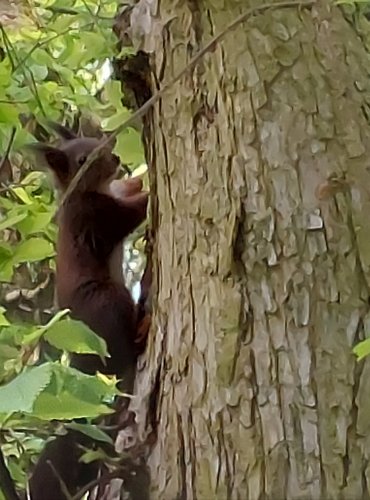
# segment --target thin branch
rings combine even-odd
[[[3,167],[9,156],[14,140],[16,132],[16,128],[14,127],[13,127],[11,132],[7,147],[5,152],[1,160],[0,165],[0,174]]]
[[[7,54],[9,58],[10,64],[12,68],[12,72],[13,71],[15,66],[13,58],[11,54],[11,46],[10,41],[4,28],[2,24],[0,22],[0,30],[3,38],[4,46],[6,50]]]
[[[60,202],[61,208],[76,188],[80,180],[90,167],[96,158],[98,158],[100,152],[116,138],[118,134],[131,125],[146,114],[151,107],[171,88],[190,70],[194,68],[206,54],[214,49],[215,45],[219,42],[230,32],[243,22],[253,15],[262,13],[269,9],[273,9],[297,7],[303,8],[313,6],[317,0],[306,0],[301,1],[296,0],[268,3],[248,9],[242,14],[236,18],[223,30],[209,41],[174,78],[167,83],[149,99],[105,140],[90,153],[85,162],[72,180]]]
[[[30,88],[30,89],[34,96],[36,100],[43,115],[46,116],[42,103],[39,96],[37,86],[34,77],[33,73],[28,67],[27,69],[24,65],[20,65],[24,77]],[[17,63],[18,67],[20,61],[17,52],[7,34],[4,28],[0,22],[0,30],[3,36],[4,43],[6,47],[8,57],[11,62],[12,70],[14,73],[15,64],[14,66],[14,61]],[[11,51],[13,54],[14,60],[12,58]],[[27,70],[30,76],[27,76]]]
[[[16,188],[18,188],[27,187],[31,185],[31,183],[27,183],[22,182],[18,183],[14,183],[7,186],[0,187],[0,193],[11,191]]]
[[[47,464],[49,465],[52,470],[53,474],[55,475],[59,482],[61,487],[61,489],[67,500],[72,500],[73,498],[68,490],[68,489],[65,483],[61,477],[59,473],[50,460],[47,460]]]
[[[40,42],[42,34],[41,34],[39,39],[27,53],[22,59],[18,60],[16,65],[14,67],[13,71],[16,71],[20,66],[24,64],[34,51],[48,44],[59,37],[63,36],[68,33],[72,31],[81,31],[88,27],[92,24],[90,22],[77,28],[71,28],[70,26],[66,29],[58,33],[57,33]]]
[[[6,500],[20,500],[20,499],[16,491],[14,482],[11,476],[5,461],[5,459],[2,451],[0,447],[0,486],[1,490],[4,495]]]
[[[47,116],[44,109],[42,102],[39,95],[37,85],[35,80],[34,75],[31,69],[27,68],[30,78],[34,92],[34,96],[43,115],[45,117]],[[25,76],[27,80],[27,77],[26,73],[23,68],[24,77]],[[24,68],[24,66],[21,67]]]
[[[111,472],[104,475],[98,478],[93,480],[88,483],[75,494],[71,499],[72,500],[80,500],[84,495],[97,486],[104,485],[108,483],[111,479],[113,479],[121,477],[121,472],[118,470]]]

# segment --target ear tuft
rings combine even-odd
[[[38,156],[41,156],[48,166],[55,174],[60,182],[64,183],[67,179],[69,172],[69,164],[68,159],[64,152],[54,147],[41,143],[33,143],[26,146],[25,148],[31,151],[36,152]]]
[[[78,138],[78,137],[73,131],[66,127],[58,123],[50,121],[48,121],[47,124],[48,127],[58,134],[61,138],[66,140],[70,140]]]

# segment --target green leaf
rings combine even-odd
[[[119,81],[115,81],[111,80],[111,81],[107,82],[104,87],[104,96],[105,98],[117,111],[123,109],[122,100],[123,97],[121,89],[121,84]]]
[[[68,318],[60,321],[49,327],[45,335],[45,339],[56,348],[70,352],[89,354],[97,354],[102,358],[109,357],[105,341],[94,333],[89,327],[82,322]]]
[[[357,356],[358,360],[358,361],[362,359],[370,354],[370,338],[359,343],[354,347],[353,351],[356,356]]]
[[[61,33],[65,31],[68,27],[73,27],[73,25],[76,25],[76,18],[69,16],[58,16],[54,22],[50,24],[49,28],[57,33]]]
[[[12,104],[2,103],[0,105],[0,123],[12,124],[14,125],[18,124],[18,111],[15,105]]]
[[[28,194],[24,188],[20,187],[17,187],[12,189],[12,192],[17,195],[17,196],[24,204],[28,205],[32,205],[33,201]]]
[[[101,449],[100,448],[96,450],[89,450],[84,453],[80,459],[82,463],[88,464],[98,460],[104,461],[104,460],[107,456],[105,452]]]
[[[16,248],[13,260],[14,263],[17,264],[24,262],[34,262],[49,258],[56,254],[53,245],[49,242],[42,238],[33,237],[20,243]]]
[[[24,236],[28,236],[32,234],[40,232],[47,228],[50,223],[53,216],[53,212],[45,212],[43,213],[29,214],[29,216],[23,219],[17,224],[17,228]]]
[[[107,442],[105,443],[113,444],[113,441],[111,437],[100,429],[95,425],[89,424],[79,424],[74,422],[66,425],[67,428],[78,431],[86,435],[96,441]]]
[[[70,420],[80,418],[95,418],[101,415],[105,415],[113,413],[113,410],[109,409],[106,405],[97,403],[95,404],[87,402],[80,398],[72,394],[67,391],[61,392],[55,395],[45,391],[39,395],[34,406],[34,416],[42,420]]]
[[[3,242],[0,246],[0,281],[4,281],[6,282],[10,280],[12,276],[13,272],[13,263],[12,265],[13,253],[11,247],[7,243]]]
[[[128,109],[122,109],[110,117],[101,121],[101,123],[103,130],[108,131],[112,131],[119,127],[120,125],[128,119],[131,113]]]
[[[85,57],[87,61],[93,58],[95,59],[100,57],[103,55],[108,55],[107,50],[107,45],[106,41],[102,35],[97,33],[85,31],[80,33],[80,38],[84,45],[85,49]]]
[[[19,412],[24,412],[28,413],[32,412],[36,399],[49,383],[51,378],[52,372],[50,364],[45,364],[40,366],[27,369],[13,380],[0,388],[0,413],[9,414]]]
[[[95,418],[100,415],[112,413],[112,410],[103,402],[111,399],[118,391],[112,383],[99,377],[84,374],[72,368],[63,366],[54,362],[53,367],[53,376],[50,385],[38,397],[34,407],[34,416],[43,420],[62,419],[89,418]]]
[[[114,151],[120,158],[123,163],[133,164],[137,164],[145,162],[145,159],[143,150],[143,146],[140,135],[136,130],[130,128],[125,130],[117,136],[117,139]]]
[[[17,456],[17,460],[12,456],[8,457],[8,461],[7,463],[9,471],[14,481],[18,483],[24,483],[26,476],[25,472],[22,469],[19,462]]]
[[[38,341],[41,336],[45,334],[45,332],[59,321],[60,321],[62,317],[69,313],[69,309],[63,309],[65,310],[58,311],[53,317],[47,324],[37,328],[30,331],[25,334],[22,340],[22,345],[27,345],[31,344],[36,341]]]
[[[14,227],[15,225],[27,217],[27,213],[24,209],[21,213],[16,213],[7,218],[3,219],[0,223],[0,231],[4,230],[5,229]]]
[[[27,65],[27,67],[32,74],[34,79],[37,81],[44,81],[48,74],[48,69],[46,65],[39,65],[34,63],[31,65]]]
[[[11,66],[9,62],[9,60],[5,59],[4,60],[0,62],[0,86],[5,89],[8,90],[9,85],[10,85],[12,73]]]
[[[10,324],[8,320],[6,318],[4,314],[6,311],[6,309],[4,307],[0,306],[0,327],[5,326],[9,326]]]

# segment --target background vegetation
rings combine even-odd
[[[117,393],[114,380],[87,376],[68,368],[66,352],[98,352],[102,357],[105,353],[105,344],[82,324],[69,319],[67,310],[54,315],[53,281],[56,227],[54,220],[56,202],[51,181],[41,165],[35,165],[34,160],[24,153],[24,146],[36,140],[54,140],[43,126],[46,120],[58,121],[82,130],[86,135],[95,134],[97,130],[111,131],[129,116],[129,110],[122,105],[121,84],[112,77],[111,58],[118,55],[112,26],[118,3],[111,0],[80,0],[60,1],[46,0],[8,5],[6,10],[0,12],[0,154],[0,300],[0,444],[13,478],[20,487],[25,487],[30,463],[40,451],[45,437],[66,430],[60,422],[75,418],[92,418],[110,411],[107,405]],[[146,171],[139,131],[131,128],[118,135],[115,151],[135,175]],[[134,286],[141,269],[139,233],[126,246],[126,274],[129,284]],[[96,439],[109,442],[109,437],[95,426],[71,424]],[[54,350],[46,349],[50,357],[40,356],[40,347],[48,343]]]

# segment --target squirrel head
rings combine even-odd
[[[91,137],[78,137],[74,132],[59,124],[49,122],[48,124],[60,137],[62,142],[57,146],[53,146],[40,142],[29,145],[29,148],[37,152],[54,175],[57,187],[62,193],[67,189],[72,180],[93,150],[99,146],[104,139],[99,139]],[[113,146],[108,145],[101,150],[98,157],[92,163],[79,182],[77,190],[81,191],[98,190],[106,185],[116,177],[120,160],[112,151]]]

